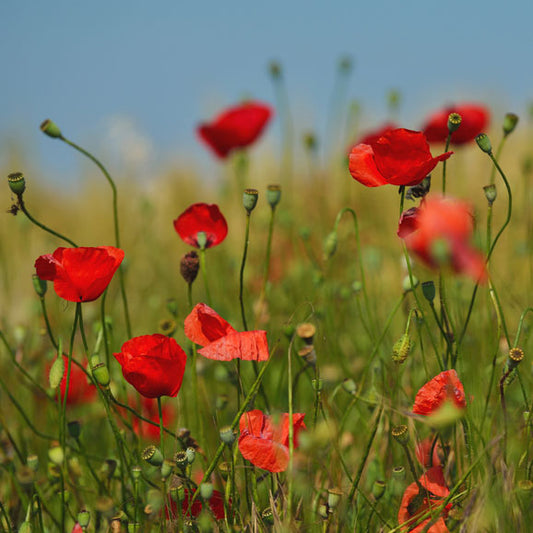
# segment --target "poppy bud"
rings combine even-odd
[[[510,372],[514,370],[524,358],[524,353],[522,349],[517,347],[513,347],[509,352],[509,353],[506,365],[506,372]]]
[[[456,131],[459,127],[461,125],[462,119],[461,115],[457,113],[451,113],[448,117],[448,123],[447,121],[448,131],[450,134]]]
[[[271,185],[268,185],[267,190],[267,201],[273,210],[280,201],[281,197],[281,189],[280,185],[275,184]]]
[[[142,459],[149,463],[150,465],[155,466],[161,466],[163,462],[164,458],[161,451],[155,446],[151,445],[144,449],[142,453]]]
[[[506,136],[513,132],[517,125],[519,120],[519,118],[516,114],[512,113],[507,113],[504,118],[503,127],[504,136]]]
[[[22,195],[25,190],[25,178],[21,172],[16,172],[8,175],[8,183],[11,190],[18,197],[22,196]]]
[[[63,138],[62,134],[58,126],[54,122],[49,119],[47,119],[41,123],[40,128],[42,132],[49,136],[53,138]]]
[[[309,323],[302,323],[297,326],[296,331],[297,335],[302,339],[303,339],[306,344],[310,345],[313,343],[313,339],[316,332],[316,328],[313,324]]]
[[[161,467],[161,476],[163,480],[167,479],[172,472],[174,466],[173,462],[167,459],[165,459],[162,464]]]
[[[362,289],[363,286],[361,282],[357,280],[353,282],[351,286],[352,289],[355,294],[359,293]]]
[[[409,435],[407,426],[402,424],[403,425],[394,426],[391,431],[392,437],[403,446],[407,445],[409,441]]]
[[[288,324],[283,327],[283,332],[286,338],[290,340],[293,336],[295,332],[295,328],[292,324]]]
[[[329,509],[335,509],[338,505],[339,504],[342,497],[343,493],[339,488],[331,488],[333,489],[328,489],[328,493],[327,504]]]
[[[43,297],[46,293],[47,289],[47,283],[45,280],[41,280],[35,273],[32,277],[33,286],[35,291],[39,297]]]
[[[110,376],[109,371],[106,364],[99,359],[98,355],[92,355],[90,362],[92,374],[97,383],[101,386],[105,388],[109,387],[110,380]]]
[[[373,484],[372,489],[372,493],[374,497],[376,500],[380,500],[383,495],[384,495],[386,488],[386,483],[382,480],[375,480]]]
[[[484,186],[483,189],[487,200],[489,204],[489,206],[492,206],[497,197],[497,189],[495,185],[493,184],[489,184],[491,185]]]
[[[50,460],[53,464],[58,466],[62,464],[64,460],[64,452],[62,447],[57,444],[56,445],[49,449],[48,451],[48,455]]]
[[[434,282],[430,280],[422,283],[422,290],[423,294],[427,301],[431,303],[434,299],[436,294],[436,291]]]
[[[189,252],[182,257],[180,261],[180,273],[184,279],[189,285],[193,283],[197,276],[199,269],[199,258],[197,252],[193,250]],[[198,235],[199,237],[199,234],[204,232],[199,232]]]
[[[392,352],[392,358],[395,363],[400,364],[404,363],[408,356],[410,352],[412,347],[412,343],[410,338],[408,334],[404,333],[396,342],[393,347]]]
[[[228,445],[230,445],[234,442],[236,437],[235,433],[231,427],[232,426],[226,426],[222,428],[221,428],[219,432],[220,437],[223,442]]]
[[[68,422],[67,427],[69,435],[76,440],[78,440],[81,433],[81,424],[79,421],[75,420],[75,421]]]
[[[50,369],[49,378],[49,384],[52,389],[56,389],[58,388],[64,376],[65,370],[65,362],[63,357],[57,357]]]
[[[475,139],[477,144],[482,151],[488,154],[492,154],[492,146],[489,137],[484,133],[480,133],[482,134],[477,135]]]
[[[78,513],[77,520],[79,524],[82,528],[84,530],[88,527],[90,520],[90,513],[86,510],[82,510]]]
[[[334,254],[336,250],[338,241],[337,234],[334,230],[330,233],[329,233],[324,242],[324,255],[326,259],[330,259]]]
[[[255,189],[245,189],[243,196],[243,205],[249,215],[253,211],[256,206],[258,199],[258,191]]]

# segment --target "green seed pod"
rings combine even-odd
[[[381,480],[375,480],[373,484],[372,489],[372,493],[376,501],[381,499],[384,494],[386,489],[386,485],[385,481]]]
[[[161,476],[163,480],[167,479],[170,475],[172,472],[175,465],[171,460],[165,459],[162,464],[161,467]]]
[[[142,470],[140,466],[136,465],[131,468],[131,473],[134,480],[135,481],[141,480],[140,479],[142,474]]]
[[[519,120],[519,118],[516,114],[512,113],[507,113],[504,118],[503,127],[504,136],[506,136],[513,132],[517,125]]]
[[[497,189],[495,185],[491,184],[483,187],[484,193],[489,204],[489,206],[493,204],[497,197]]]
[[[109,387],[110,380],[110,376],[109,371],[105,363],[100,361],[99,357],[97,355],[93,355],[90,362],[91,366],[92,375],[99,385],[105,388]]]
[[[405,276],[402,282],[402,287],[404,292],[408,292],[417,287],[419,283],[419,281],[417,277],[413,275],[411,277],[409,276]]]
[[[340,502],[343,495],[343,492],[338,488],[331,488],[333,489],[328,489],[328,493],[327,504],[329,509],[335,509],[338,505]]]
[[[57,389],[59,386],[65,374],[65,362],[62,356],[56,358],[50,369],[49,376],[49,384],[52,389]]]
[[[190,446],[186,448],[185,452],[187,459],[188,464],[190,464],[194,463],[196,456],[196,451],[194,447]]]
[[[480,133],[475,139],[477,144],[482,151],[488,154],[492,154],[492,146],[489,137],[484,133]]]
[[[206,482],[200,484],[200,494],[203,500],[209,500],[213,495],[213,491],[214,489],[212,483],[208,483]]]
[[[392,352],[392,358],[395,363],[400,364],[404,363],[408,356],[411,350],[412,346],[412,342],[408,334],[409,333],[404,333],[396,342],[393,347]]]
[[[222,428],[221,428],[219,433],[221,439],[225,444],[230,445],[235,441],[236,437],[235,433],[231,427],[232,426],[226,426]]]
[[[456,131],[459,127],[461,125],[462,119],[461,115],[457,113],[451,113],[448,117],[448,124],[447,122],[449,134],[450,133],[452,133]]]
[[[427,301],[431,303],[434,299],[436,294],[436,291],[434,282],[430,280],[422,283],[422,290],[423,294]]]
[[[90,513],[86,510],[81,510],[78,514],[77,518],[78,522],[84,531],[87,528],[90,522]]]
[[[152,466],[161,466],[163,462],[164,458],[161,451],[155,446],[151,445],[144,449],[142,453],[142,458]]]
[[[176,452],[173,458],[176,464],[180,469],[184,470],[187,466],[189,464],[188,461],[187,456],[185,451],[179,451],[177,452]]]
[[[398,442],[404,446],[409,442],[409,435],[407,426],[402,424],[403,425],[394,426],[391,431],[392,436]]]
[[[243,196],[243,205],[249,215],[253,211],[257,204],[258,198],[258,190],[254,189],[245,189]]]
[[[8,174],[8,183],[11,191],[19,197],[24,193],[26,187],[24,175],[20,172],[17,172]]]
[[[58,126],[54,122],[49,119],[47,119],[41,123],[40,128],[42,132],[49,136],[53,138],[63,138],[62,134]]]
[[[281,189],[280,185],[275,184],[271,185],[268,185],[267,190],[267,201],[272,209],[274,209],[280,201],[281,197]]]
[[[343,388],[348,394],[355,395],[355,394],[357,390],[357,386],[354,380],[350,378],[347,378],[343,380],[342,385]]]

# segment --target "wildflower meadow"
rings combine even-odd
[[[0,282],[0,532],[128,532],[215,531],[426,532],[431,533],[529,531],[533,522],[532,369],[530,358],[533,293],[532,119],[498,111],[488,102],[435,103],[434,111],[414,129],[397,122],[401,94],[389,94],[389,120],[365,130],[346,101],[339,101],[331,122],[337,141],[322,143],[327,133],[294,131],[281,64],[269,68],[276,95],[271,102],[237,98],[212,117],[198,117],[197,140],[221,173],[209,182],[182,168],[140,182],[121,177],[89,146],[77,144],[84,131],[77,125],[44,120],[40,127],[48,143],[57,143],[91,165],[81,189],[74,192],[44,182],[33,167],[13,166],[4,175],[4,212],[0,232],[1,277]],[[255,149],[274,122],[280,126],[279,151],[261,160]]]

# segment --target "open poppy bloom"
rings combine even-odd
[[[266,104],[250,101],[223,111],[213,122],[200,124],[197,129],[198,135],[213,151],[219,158],[226,158],[233,150],[248,147],[261,135],[273,113],[272,109]]]
[[[52,254],[42,255],[35,262],[36,274],[40,279],[54,282],[54,290],[59,297],[72,302],[87,302],[95,300],[104,292],[122,261],[124,257],[124,251],[110,246],[97,247],[57,248]]]
[[[423,128],[424,133],[429,142],[446,142],[449,133],[448,126],[448,118],[451,113],[458,113],[461,117],[461,123],[456,131],[453,132],[450,139],[451,144],[460,145],[474,140],[476,136],[484,131],[488,126],[490,118],[490,114],[488,110],[485,106],[478,104],[466,104],[453,105],[433,113],[428,118]]]
[[[413,413],[423,415],[431,415],[437,410],[448,400],[453,402],[457,408],[462,409],[466,408],[466,400],[463,386],[455,370],[451,369],[442,372],[428,382],[420,388],[415,398],[413,409]]]
[[[237,358],[250,361],[264,361],[268,359],[269,355],[266,332],[261,330],[238,332],[225,320],[221,317],[211,308],[203,303],[198,303],[184,321],[184,333],[193,342],[204,347],[197,352],[207,358],[222,361],[229,361]]]
[[[255,466],[273,472],[281,472],[286,470],[289,462],[289,413],[284,413],[279,424],[274,425],[271,417],[258,410],[253,410],[242,414],[239,425],[240,435],[238,443],[241,454]],[[292,418],[294,441],[294,448],[298,448],[298,433],[305,428],[304,420],[305,414],[299,413],[294,413]]]
[[[174,222],[174,228],[184,242],[199,249],[209,248],[220,244],[225,238],[228,231],[227,222],[216,204],[197,203],[192,205],[181,214]]]
[[[446,533],[449,531],[444,521],[451,506],[449,503],[441,512],[441,516],[426,530],[426,526],[436,517],[429,516],[423,520],[422,517],[433,507],[439,506],[442,500],[448,496],[449,492],[440,466],[429,468],[420,478],[419,482],[428,492],[422,495],[419,486],[415,483],[410,484],[406,489],[403,495],[398,515],[398,520],[402,533],[418,533],[425,531],[428,533]]]
[[[88,381],[88,378],[84,371],[77,365],[72,363],[69,383],[69,387],[67,395],[67,405],[79,405],[91,402],[94,398],[97,392],[94,385]],[[60,386],[61,399],[64,400],[66,391],[68,360],[67,356],[63,356],[64,366],[64,371]],[[49,372],[52,365],[48,365],[47,371]]]
[[[417,210],[410,209],[401,215],[398,231],[398,235],[405,240],[408,249],[412,251],[429,266],[435,268],[448,265],[454,272],[467,274],[477,282],[484,282],[487,278],[484,255],[469,244],[473,233],[473,217],[470,207],[467,203],[449,198],[434,197],[426,199]]]
[[[358,144],[352,148],[349,158],[349,169],[353,178],[369,188],[389,184],[403,186],[413,186],[419,183],[434,169],[438,162],[448,159],[453,152],[446,152],[436,157],[432,157],[427,141],[423,133],[400,128],[386,131],[382,136],[368,144]]]
[[[121,352],[113,354],[121,366],[124,378],[142,395],[148,398],[157,398],[163,396],[175,397],[179,391],[181,386],[186,364],[186,354],[174,339],[160,334],[154,334],[136,337],[127,341],[122,345]]]

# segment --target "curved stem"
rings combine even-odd
[[[245,238],[243,254],[240,270],[239,279],[239,298],[243,327],[246,332],[248,330],[245,313],[243,297],[244,287],[244,271],[247,255],[249,240],[250,217],[250,213],[251,212],[247,211],[246,216],[246,221]]]

